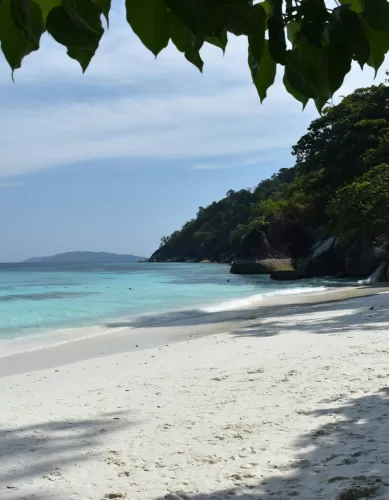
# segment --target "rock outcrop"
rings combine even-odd
[[[345,261],[345,271],[349,276],[366,278],[372,274],[380,265],[382,263],[389,260],[389,252],[383,248],[371,247],[361,244],[354,244],[348,251]]]
[[[230,272],[234,274],[270,274],[279,271],[293,271],[293,267],[291,259],[264,259],[262,260],[250,258],[251,259],[240,259],[238,258],[233,261]]]
[[[298,223],[289,219],[272,217],[267,219],[266,228],[266,233],[268,240],[272,247],[284,255],[291,256],[304,256],[314,241],[308,231],[304,230]]]
[[[235,274],[271,274],[273,279],[282,280],[332,276],[346,276],[354,278],[366,279],[384,262],[389,261],[389,250],[370,246],[360,243],[345,247],[338,238],[332,235],[323,236],[325,228],[320,226],[312,227],[303,227],[296,222],[285,218],[272,217],[267,220],[265,224],[252,230],[242,238],[239,250],[235,255],[230,255],[219,248],[215,250],[215,243],[211,241],[204,242],[194,250],[172,254],[172,250],[166,246],[161,247],[151,256],[150,261],[163,262],[199,262],[207,260],[215,262],[220,261],[227,263],[232,263],[231,272]],[[384,274],[378,279],[388,281]]]
[[[257,260],[272,259],[282,259],[288,256],[278,251],[275,247],[271,245],[265,232],[257,229],[253,229],[245,236],[242,239],[238,258],[242,258],[247,259],[252,258]]]

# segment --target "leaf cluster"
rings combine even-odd
[[[211,44],[225,51],[230,34],[246,37],[248,50],[248,65],[261,101],[266,98],[269,87],[273,84],[278,66],[283,70],[283,82],[286,90],[304,105],[312,98],[320,111],[342,84],[354,60],[362,67],[366,64],[378,71],[389,49],[389,0],[340,0],[335,8],[327,7],[325,0],[266,0],[258,2],[251,0],[126,0],[126,20],[143,44],[156,56],[171,42],[184,57],[201,71],[204,65],[200,51],[205,44]],[[108,26],[111,0],[0,0],[0,42],[3,53],[13,71],[21,66],[24,57],[39,49],[41,36],[46,31],[60,44],[66,46],[68,56],[78,61],[85,72],[98,47],[104,33],[103,16]]]

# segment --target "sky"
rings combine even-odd
[[[159,245],[160,237],[170,234],[195,215],[198,208],[223,197],[228,190],[252,187],[282,168],[293,166],[291,148],[318,114],[312,104],[305,109],[284,90],[279,74],[265,101],[261,106],[249,73],[244,39],[231,37],[225,57],[218,48],[208,47],[201,52],[205,65],[203,75],[170,45],[156,60],[140,42],[126,23],[122,1],[114,0],[109,29],[105,34],[95,57],[83,76],[77,63],[66,56],[66,49],[44,35],[40,51],[27,57],[12,83],[10,68],[0,56],[1,119],[0,124],[0,236],[0,262],[13,262],[32,257],[77,250],[104,251],[149,256]],[[354,67],[346,79],[337,99],[359,87],[373,84],[373,69]],[[382,67],[375,81],[382,82],[386,76]]]

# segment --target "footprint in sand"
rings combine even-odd
[[[119,456],[119,453],[115,450],[110,450],[109,453],[110,454],[105,460],[106,463],[110,465],[115,465],[121,467],[126,465],[126,462],[122,460]]]
[[[247,374],[252,375],[256,374],[260,374],[264,373],[265,370],[262,368],[257,368],[259,369],[255,369],[249,370],[248,369]]]

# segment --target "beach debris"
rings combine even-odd
[[[112,492],[114,493],[108,493],[102,498],[107,499],[111,499],[124,498],[124,495],[121,493],[116,493]]]

